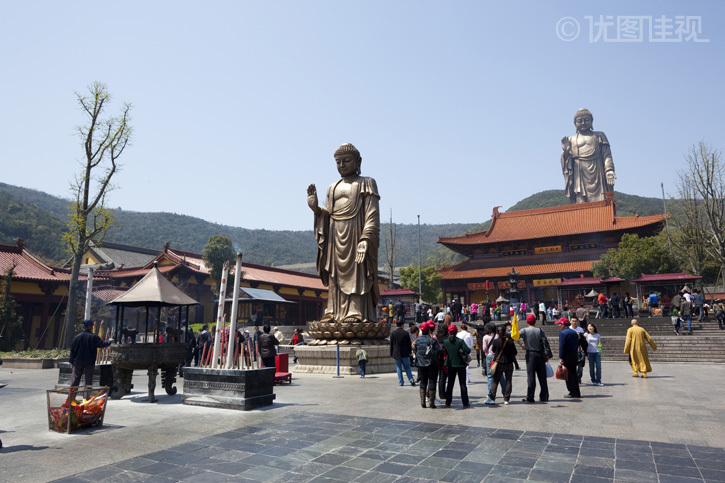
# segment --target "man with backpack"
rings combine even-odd
[[[525,352],[527,376],[527,397],[522,400],[528,403],[534,403],[537,378],[540,386],[539,400],[546,403],[549,399],[549,394],[546,373],[546,363],[552,356],[548,341],[544,332],[541,328],[535,327],[536,319],[533,314],[527,314],[526,321],[529,326],[520,330],[520,338],[523,342],[525,347]]]
[[[421,407],[425,408],[427,400],[430,408],[435,408],[436,383],[439,370],[439,357],[442,351],[440,343],[430,335],[436,325],[428,320],[421,325],[421,331],[422,335],[417,338],[414,345],[421,385],[419,390]]]

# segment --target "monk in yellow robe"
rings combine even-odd
[[[631,366],[634,372],[632,377],[639,377],[638,372],[641,372],[641,377],[646,378],[648,372],[652,371],[648,356],[646,344],[649,343],[653,350],[657,351],[657,346],[645,329],[639,326],[637,319],[632,319],[631,323],[632,325],[627,332],[624,353],[629,354]]]
[[[376,307],[379,297],[379,288],[377,282],[377,271],[380,223],[379,218],[379,196],[375,179],[360,176],[361,157],[359,151],[351,144],[347,143],[340,146],[334,155],[341,178],[327,189],[325,208],[319,208],[315,184],[310,184],[307,190],[309,206],[314,213],[315,237],[318,245],[317,268],[323,284],[328,286],[328,303],[321,322],[377,322]]]

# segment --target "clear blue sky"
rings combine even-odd
[[[127,210],[176,212],[245,228],[309,230],[313,217],[306,205],[306,186],[313,181],[321,192],[338,177],[332,153],[343,142],[353,142],[363,154],[363,174],[377,179],[384,220],[392,207],[394,220],[400,223],[438,223],[486,221],[495,205],[506,208],[537,191],[563,188],[560,138],[574,133],[573,114],[582,106],[594,112],[594,129],[604,131],[610,140],[617,176],[616,191],[645,196],[660,196],[660,181],[671,194],[688,147],[703,139],[723,149],[725,2],[620,1],[596,2],[566,1],[240,1],[4,2],[0,5],[0,45],[3,74],[0,78],[0,177],[1,181],[67,197],[69,182],[83,154],[73,128],[84,121],[74,95],[95,80],[106,82],[115,99],[113,113],[126,101],[133,103],[133,146],[127,150],[109,205]],[[645,30],[655,18],[699,17],[701,38],[710,42],[679,41],[658,43],[645,38],[640,42],[613,42],[614,26],[597,40],[586,16],[645,16]],[[564,16],[579,22],[580,35],[572,41],[562,41],[556,27]],[[566,21],[560,24],[563,36],[576,31]]]

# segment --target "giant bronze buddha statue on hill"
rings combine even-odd
[[[313,183],[306,188],[308,205],[314,213],[314,230],[318,248],[317,269],[324,285],[328,286],[328,303],[321,321],[310,325],[311,334],[316,340],[344,344],[349,343],[351,339],[379,339],[388,336],[389,328],[377,323],[376,308],[379,297],[377,274],[380,222],[379,217],[379,195],[375,179],[361,176],[361,154],[351,143],[340,145],[334,156],[341,179],[330,185],[326,194],[325,208],[319,207],[316,188]]]
[[[572,136],[565,136],[561,141],[563,151],[561,157],[562,170],[565,180],[565,192],[571,203],[581,203],[605,200],[605,192],[613,192],[614,184],[616,177],[609,142],[604,132],[592,131],[593,117],[589,110],[582,108],[577,111],[574,118],[577,133]]]

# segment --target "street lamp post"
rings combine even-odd
[[[421,256],[421,248],[420,225],[420,215],[417,215],[418,221],[418,247],[419,269],[419,304],[422,303],[422,279]]]

